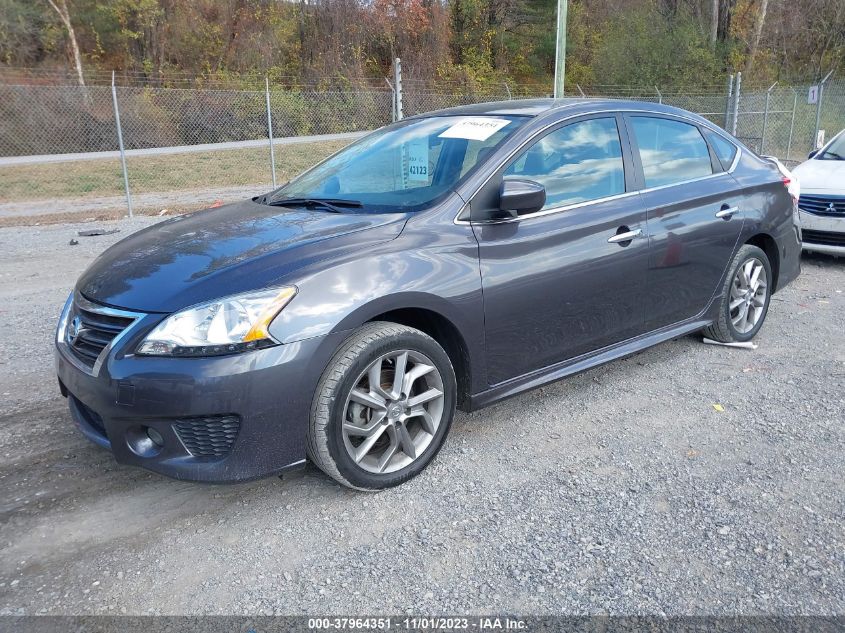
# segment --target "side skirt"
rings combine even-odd
[[[712,323],[712,319],[697,319],[646,334],[603,349],[555,364],[508,380],[480,393],[470,396],[470,410],[474,411],[535,388],[590,369],[599,365],[631,355],[663,342],[686,335],[706,327]]]

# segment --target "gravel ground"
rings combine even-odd
[[[509,612],[524,614],[845,614],[845,338],[845,261],[820,256],[805,258],[803,276],[774,298],[756,351],[702,345],[697,336],[680,339],[469,415],[459,413],[443,452],[422,476],[399,488],[373,495],[344,490],[312,467],[288,477],[225,487],[181,483],[114,463],[109,453],[89,444],[73,427],[53,375],[51,337],[58,311],[75,279],[95,255],[120,236],[78,238],[79,246],[67,245],[81,225],[0,229],[0,293],[2,297],[0,450],[0,614],[225,614]],[[153,219],[120,223],[121,236]]]
[[[25,226],[40,221],[49,221],[55,216],[64,216],[65,221],[80,219],[84,221],[89,216],[103,217],[104,212],[113,212],[113,218],[125,216],[127,211],[125,195],[115,195],[62,200],[59,205],[54,199],[20,201],[0,203],[0,221],[7,222],[15,218],[18,224]],[[200,190],[169,191],[152,193],[137,193],[132,195],[133,205],[136,211],[144,211],[177,208],[197,208],[198,200],[210,204],[218,199],[226,202],[240,200],[266,192],[272,188],[270,185],[252,184],[247,185],[212,188],[207,187]]]

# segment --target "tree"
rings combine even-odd
[[[718,34],[720,0],[712,0],[711,5],[710,28],[709,39],[712,47],[714,46],[717,40]]]
[[[382,86],[395,56],[401,56],[406,81],[434,82],[445,90],[460,82],[461,89],[498,89],[505,82],[518,93],[541,93],[550,87],[555,57],[555,0],[190,0],[0,0],[0,65],[51,69],[63,63],[84,87],[95,75],[83,76],[83,50],[85,69],[114,70],[172,85],[218,81],[247,86],[266,73],[278,83],[344,87],[374,82]],[[754,81],[805,82],[832,69],[845,73],[845,0],[570,0],[567,43],[567,84],[600,91],[599,83],[650,88],[656,81],[668,88],[722,84],[725,72],[753,69]]]
[[[736,4],[736,0],[719,0],[717,36],[718,41],[725,42],[729,39],[731,31],[732,19]]]
[[[754,64],[754,59],[758,49],[767,13],[769,0],[761,0],[760,6],[756,18],[753,34],[749,47],[745,70],[746,76],[749,76]]]
[[[72,23],[66,0],[46,0],[59,16],[64,26],[67,31],[72,51],[73,58],[78,78],[79,85],[84,88],[85,84],[82,66],[81,55],[75,32]]]

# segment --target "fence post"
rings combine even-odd
[[[742,72],[736,72],[736,80],[734,90],[734,104],[731,134],[736,137],[740,104]]]
[[[393,85],[388,78],[384,78],[391,91],[392,122],[397,122],[396,113],[396,93],[395,89]]]
[[[394,78],[395,84],[396,106],[396,114],[397,120],[401,120],[403,117],[402,92],[401,61],[401,59],[397,57],[394,62]]]
[[[764,113],[763,126],[761,136],[760,154],[765,154],[765,143],[769,110],[770,104],[770,94],[772,89],[776,86],[778,82],[774,82],[767,91],[766,95]]]
[[[824,85],[833,73],[832,69],[822,80],[819,85],[819,92],[817,102],[817,107],[814,138],[812,139],[813,149],[818,149],[817,144],[820,127],[820,120],[824,89]]]
[[[277,186],[276,175],[275,159],[274,152],[274,140],[273,133],[271,109],[269,85],[269,80],[267,76],[265,76],[265,86],[266,108],[270,156],[272,175],[272,183],[274,190]]]
[[[509,87],[507,82],[504,82],[504,86],[507,94],[508,96],[508,100],[512,100],[512,95]]]
[[[586,95],[579,84],[576,83],[576,87],[578,90],[582,98],[586,98]]]
[[[725,111],[724,128],[727,132],[731,125],[731,108],[734,83],[734,75],[730,73],[728,80],[726,104],[725,105]]]
[[[117,96],[115,82],[115,74],[113,70],[111,88],[112,92],[114,113],[122,167],[125,190],[129,218],[133,218],[133,210],[129,185],[127,167],[118,106]]]
[[[797,108],[798,94],[796,90],[792,88],[794,95],[793,107],[790,128],[787,147],[786,156],[786,160],[789,161],[791,154],[791,146],[793,138],[795,118]]]
[[[659,98],[658,103],[661,104],[662,104],[662,94],[657,85],[654,86]]]

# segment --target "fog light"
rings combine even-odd
[[[151,427],[148,427],[146,432],[148,437],[155,445],[159,447],[163,447],[164,443],[164,439],[160,433],[155,429]]]
[[[134,426],[127,429],[125,436],[127,444],[131,451],[137,455],[143,457],[152,457],[160,453],[164,444],[164,440],[161,434],[153,428],[145,426]]]

